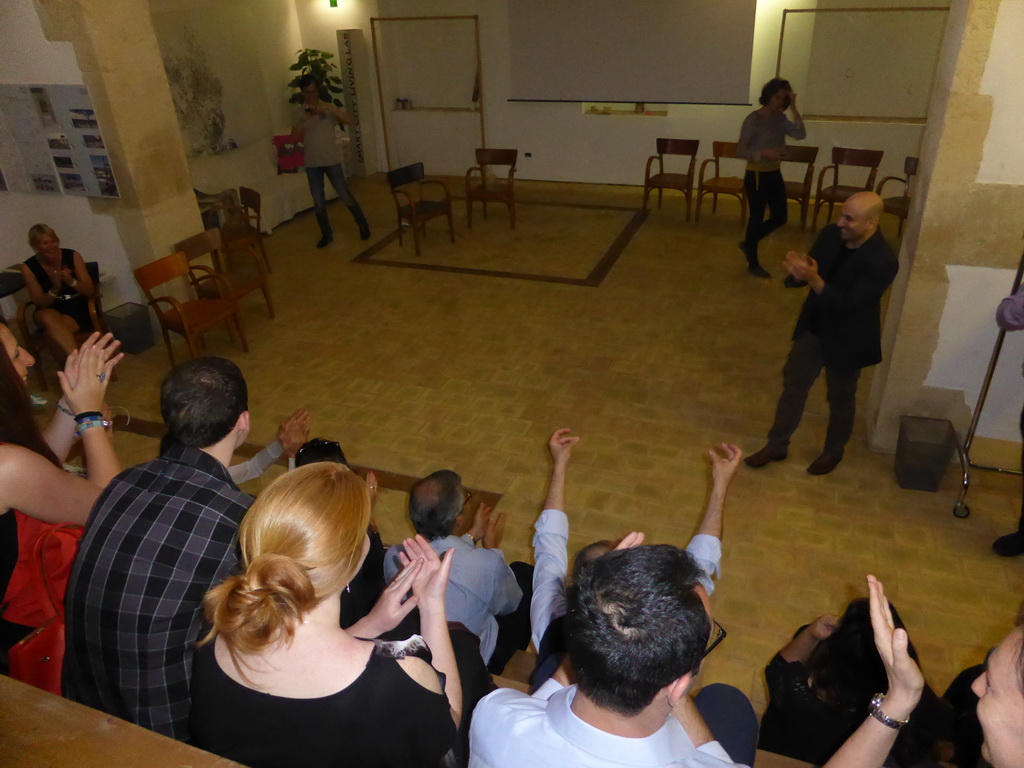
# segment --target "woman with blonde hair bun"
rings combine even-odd
[[[405,568],[383,594],[369,615],[345,631],[338,623],[346,585],[360,567],[369,543],[366,535],[371,497],[366,483],[342,464],[316,463],[283,475],[262,493],[242,521],[239,532],[243,571],[208,592],[205,602],[206,617],[212,628],[194,657],[191,726],[195,745],[249,766],[438,766],[453,745],[462,705],[459,678],[447,626],[444,601],[453,552],[441,561],[423,538],[404,541]],[[368,640],[394,628],[414,606],[419,608],[422,633],[398,644]],[[413,653],[426,649],[432,654],[433,667]]]

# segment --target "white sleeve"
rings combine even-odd
[[[240,484],[259,477],[282,455],[283,449],[278,441],[274,440],[249,460],[230,466],[228,470],[233,482]]]
[[[535,525],[536,532],[533,541],[535,553],[535,565],[533,577],[533,595],[530,609],[532,638],[535,648],[539,649],[541,639],[552,620],[566,613],[565,586],[568,564],[567,546],[568,536],[568,519],[564,512],[556,509],[546,509],[541,514]]]
[[[694,559],[703,573],[698,579],[709,596],[714,592],[714,583],[713,578],[720,578],[720,566],[722,553],[721,542],[717,537],[706,534],[696,534],[685,549]]]

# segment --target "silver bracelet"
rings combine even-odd
[[[887,715],[881,710],[881,706],[885,699],[886,693],[878,693],[871,699],[869,711],[870,715],[887,727],[898,731],[909,722],[909,717],[901,720],[893,718]]]
[[[58,410],[71,417],[74,418],[75,414],[66,404],[64,398],[58,399],[57,406]]]

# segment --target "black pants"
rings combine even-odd
[[[785,451],[788,447],[790,439],[800,423],[807,397],[811,388],[823,369],[825,370],[829,411],[829,419],[825,443],[825,451],[841,457],[845,446],[851,437],[854,423],[856,391],[861,369],[843,370],[825,366],[821,342],[816,335],[805,331],[795,339],[783,370],[783,391],[778,402],[774,422],[768,434],[768,445],[777,450]]]
[[[530,610],[534,566],[517,560],[509,565],[523,594],[519,604],[512,613],[497,616],[498,631],[495,648],[487,667],[492,674],[501,674],[505,666],[517,650],[524,650],[528,647],[531,637]]]
[[[781,171],[753,171],[749,170],[745,173],[744,184],[749,205],[749,217],[744,241],[748,249],[748,253],[753,255],[752,262],[756,261],[758,242],[787,222],[788,210],[785,185]],[[769,219],[764,221],[765,207],[769,208]]]

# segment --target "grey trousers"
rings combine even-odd
[[[783,392],[778,401],[774,422],[768,434],[768,445],[776,450],[785,451],[800,422],[809,391],[824,368],[828,401],[830,410],[824,450],[832,454],[841,457],[853,431],[857,385],[860,377],[860,369],[845,370],[826,366],[820,338],[806,331],[795,339],[783,370]]]

